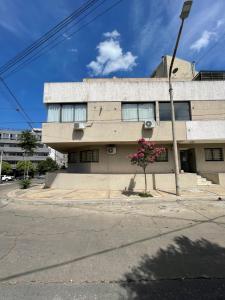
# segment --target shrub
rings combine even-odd
[[[19,184],[21,189],[25,189],[29,188],[31,184],[31,180],[29,179],[23,179],[19,181]]]

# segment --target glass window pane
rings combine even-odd
[[[184,121],[189,120],[191,119],[190,112],[189,102],[174,102],[175,115],[175,119],[179,121],[180,120]],[[162,102],[158,104],[160,105],[159,106],[160,120],[163,121],[170,121],[171,119],[171,106],[170,102]]]
[[[89,162],[93,161],[92,160],[92,151],[87,151],[87,155],[86,160]]]
[[[122,104],[122,117],[123,121],[138,121],[138,117],[137,104]]]
[[[50,122],[59,122],[60,120],[60,105],[58,104],[49,104],[47,108],[48,110],[48,114],[47,121]]]
[[[62,105],[62,122],[73,122],[74,120],[74,105]]]
[[[138,109],[139,121],[155,120],[153,119],[155,119],[154,108],[154,104],[152,103],[140,103],[142,104],[138,104]]]
[[[67,158],[69,158],[69,162],[72,163],[77,163],[79,160],[78,152],[72,152],[74,153],[69,153],[69,157]]]
[[[165,152],[162,152],[156,159],[157,162],[168,162],[168,149],[165,149]]]
[[[175,111],[176,120],[190,120],[190,114],[189,103],[187,102],[176,102],[174,103]]]
[[[87,106],[86,104],[77,104],[79,105],[75,105],[75,109],[74,120],[76,122],[86,122]]]
[[[207,161],[211,161],[212,159],[212,153],[211,149],[205,149],[205,160]]]
[[[213,160],[216,161],[222,161],[223,159],[223,152],[221,148],[217,148],[219,149],[213,149]]]
[[[167,102],[162,102],[160,103],[159,104],[159,108],[160,120],[163,121],[170,121],[171,119],[171,107],[169,102],[165,103]]]
[[[99,160],[99,155],[98,150],[93,150],[93,162],[98,162]]]
[[[81,162],[85,162],[88,160],[86,159],[87,155],[86,157],[87,152],[85,151],[81,151],[80,156],[80,157]]]

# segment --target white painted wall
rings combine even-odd
[[[124,101],[169,101],[168,81],[164,79],[141,78],[123,79],[111,79],[88,79],[82,82],[52,83],[45,83],[44,92],[44,103],[80,102],[119,101],[119,102]],[[223,81],[173,81],[174,95],[174,101],[180,101],[189,100],[193,101],[206,100],[225,100],[225,86]]]
[[[221,120],[217,121],[207,120],[209,121],[190,121],[186,122],[187,138],[187,140],[208,140],[225,139],[225,121]]]

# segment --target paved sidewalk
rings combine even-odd
[[[91,201],[106,200],[123,201],[131,201],[136,200],[151,201],[154,199],[168,200],[169,199],[212,199],[225,198],[225,188],[218,185],[205,186],[183,190],[181,196],[177,197],[174,190],[169,191],[151,190],[150,192],[153,197],[144,198],[139,196],[138,193],[131,193],[113,190],[74,190],[52,189],[47,189],[43,188],[43,185],[38,185],[26,190],[16,189],[8,193],[7,197],[11,199],[18,200],[38,201],[42,200],[47,202],[48,201],[86,201],[84,202]]]

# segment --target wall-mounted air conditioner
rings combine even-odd
[[[154,120],[146,120],[144,123],[144,129],[150,129],[154,128],[156,124]]]
[[[74,130],[84,130],[85,128],[85,124],[81,122],[77,122],[75,123],[74,124]]]
[[[115,155],[116,153],[116,146],[107,146],[107,149],[106,150],[108,155]]]

